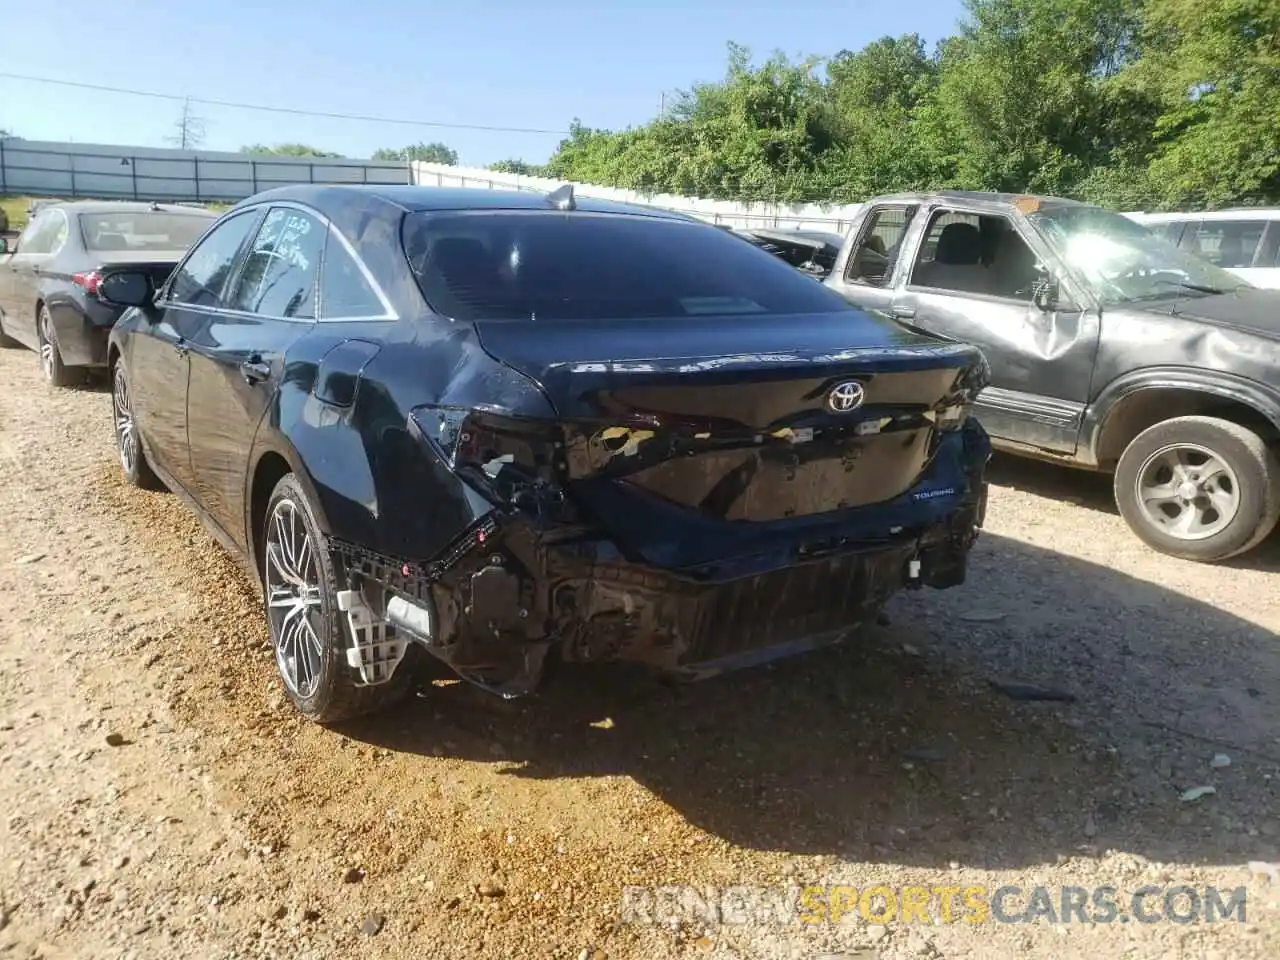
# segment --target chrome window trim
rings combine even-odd
[[[366,282],[384,308],[383,315],[367,316],[317,317],[309,318],[289,317],[179,302],[167,298],[156,301],[156,306],[165,309],[180,308],[210,315],[245,317],[305,324],[322,323],[393,322],[400,318],[381,286],[348,240],[330,219],[314,208],[289,200],[265,200],[236,210],[236,215],[259,211],[266,212],[273,208],[289,208],[310,216],[324,226],[326,237],[336,237],[357,266]],[[223,219],[219,218],[196,242],[174,271],[173,276],[184,266],[187,258]],[[321,292],[323,271],[327,253],[327,242],[326,253],[322,258],[316,278],[317,295]]]

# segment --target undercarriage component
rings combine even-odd
[[[391,596],[386,603],[386,619],[393,628],[409,635],[420,642],[429,645],[433,642],[436,634],[435,617],[430,607],[423,603],[410,601],[400,596]]]
[[[347,664],[360,673],[361,685],[371,686],[385,683],[391,679],[397,667],[404,658],[408,643],[397,635],[394,627],[373,613],[358,590],[344,590],[337,593],[338,608],[346,614],[350,629],[351,645],[346,652]]]
[[[464,668],[457,668],[458,675],[463,679],[484,690],[507,699],[512,699],[530,694],[536,689],[542,677],[544,663],[551,646],[551,642],[543,642],[524,645],[522,662],[515,672],[501,679],[492,679],[480,672]]]

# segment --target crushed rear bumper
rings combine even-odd
[[[491,513],[429,564],[379,555],[336,539],[329,543],[340,574],[377,617],[454,668],[462,676],[504,695],[526,694],[536,686],[548,653],[576,662],[634,661],[693,680],[833,643],[874,620],[882,604],[896,591],[926,586],[944,589],[964,583],[968,556],[984,520],[988,489],[983,474],[990,447],[982,428],[972,422],[965,427],[963,475],[952,474],[946,505],[923,502],[930,495],[915,488],[914,525],[900,512],[863,508],[896,521],[876,536],[840,536],[783,543],[766,554],[738,557],[692,569],[667,569],[622,554],[617,546],[589,530],[534,524],[518,514]],[[394,597],[423,613],[412,623],[388,613]]]

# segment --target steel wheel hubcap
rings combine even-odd
[[[1197,445],[1184,443],[1167,445],[1147,458],[1138,473],[1135,493],[1146,521],[1167,534],[1181,540],[1203,540],[1222,532],[1236,517],[1240,508],[1240,486],[1235,473],[1223,458],[1210,449]]]
[[[322,612],[318,565],[315,550],[297,506],[292,500],[284,499],[276,504],[267,522],[265,575],[268,613],[278,670],[290,692],[300,698],[312,697],[318,688],[323,662],[323,649],[319,638],[318,625]]]
[[[117,365],[113,379],[113,401],[114,419],[120,457],[122,466],[127,473],[132,473],[137,459],[137,438],[131,408],[128,385],[123,369]]]
[[[42,312],[40,318],[40,353],[42,368],[47,378],[53,379],[55,348],[53,341],[50,321],[47,312]]]

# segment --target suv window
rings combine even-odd
[[[326,231],[325,226],[315,218],[294,208],[274,207],[269,210],[247,256],[227,302],[229,308],[277,318],[313,319],[315,315],[315,291]]]
[[[326,242],[321,285],[321,305],[325,319],[362,318],[373,318],[385,316],[388,311],[353,257],[331,227]]]
[[[986,216],[943,210],[934,214],[910,277],[910,285],[969,294],[1030,301],[1039,275],[1036,256],[1017,231],[1011,220],[1003,216]]]
[[[1267,227],[1267,220],[1206,220],[1193,223],[1183,239],[1183,246],[1192,253],[1222,268],[1246,268],[1252,266]]]
[[[173,302],[204,306],[217,306],[221,304],[222,291],[251,230],[258,220],[258,210],[249,210],[232,216],[221,223],[196,246],[174,275],[170,283],[168,299]]]
[[[775,315],[855,311],[844,298],[777,258],[732,233],[709,224],[656,216],[544,211],[505,212],[422,213],[406,216],[403,234],[405,253],[427,303],[437,312],[458,320],[607,320],[693,316]]]
[[[863,283],[875,286],[884,286],[892,276],[907,228],[916,211],[915,207],[902,205],[876,208],[869,213],[862,229],[846,272],[846,279],[851,282]]]

